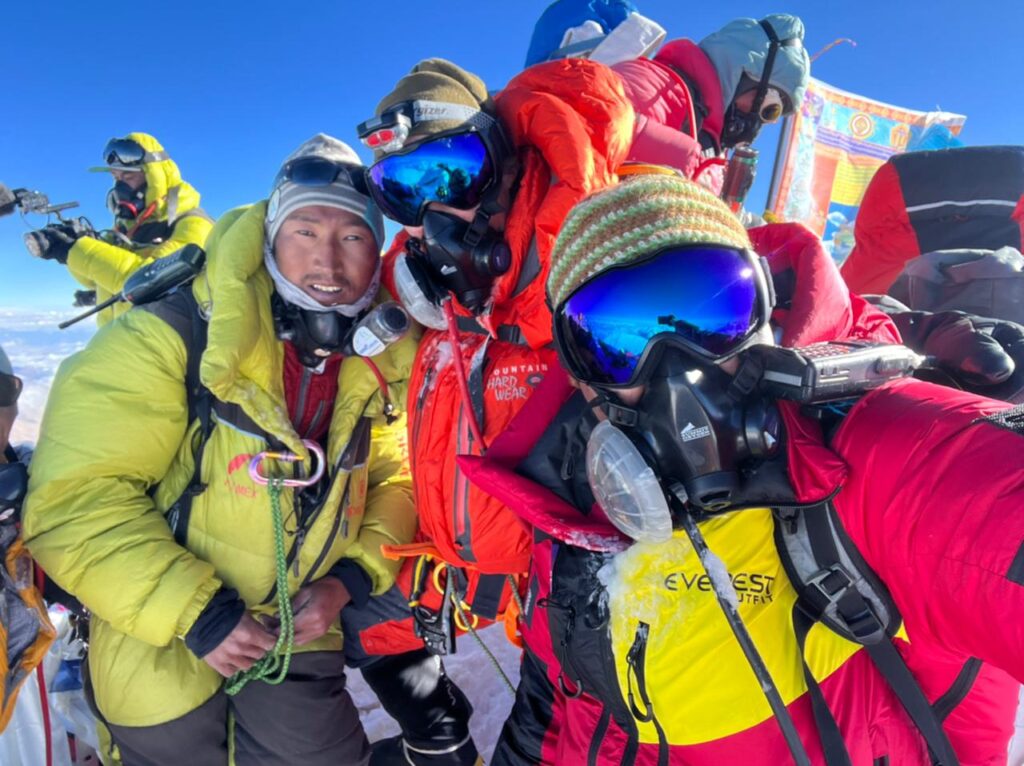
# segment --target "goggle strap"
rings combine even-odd
[[[491,191],[485,195],[463,239],[464,243],[471,248],[475,247],[489,231],[489,221],[494,214],[501,212],[502,208],[498,202],[501,189],[500,179],[495,179],[499,181],[493,185]],[[495,174],[499,172],[496,167]]]
[[[758,256],[758,261],[763,273],[765,283],[767,290],[767,298],[769,302],[768,308],[769,312],[773,311],[777,303],[778,296],[775,290],[774,282],[769,262],[764,256]]]
[[[494,126],[496,121],[490,116],[480,110],[466,105],[426,100],[415,100],[411,102],[412,112],[412,121],[414,126],[420,122],[448,120],[460,121],[482,130],[487,130]]]
[[[802,44],[798,37],[791,37],[784,40],[780,39],[768,19],[763,19],[758,22],[764,31],[770,42],[769,48],[756,96],[752,108],[752,113],[759,116],[763,102],[768,90],[776,56],[779,47],[794,47]]]
[[[626,427],[628,428],[635,427],[639,421],[638,413],[636,409],[630,408],[610,400],[606,396],[602,407],[608,419],[613,425]]]

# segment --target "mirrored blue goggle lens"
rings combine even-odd
[[[131,139],[112,139],[107,144],[104,150],[104,157],[107,164],[134,165],[142,163],[145,156],[145,150],[141,145]]]
[[[482,139],[477,133],[464,133],[424,142],[407,153],[388,155],[371,166],[368,176],[371,191],[385,216],[403,225],[420,225],[423,207],[430,202],[435,202],[459,209],[469,209],[480,203],[482,193],[494,178],[493,166]]]
[[[575,376],[588,382],[621,386],[633,382],[644,351],[653,337],[667,333],[710,358],[720,358],[734,351],[759,324],[759,304],[756,268],[748,255],[734,249],[693,247],[666,251],[649,260],[628,267],[611,269],[578,289],[567,299],[555,318],[559,325],[559,341]]]

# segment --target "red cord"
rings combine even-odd
[[[45,656],[36,667],[43,721],[45,740],[46,766],[53,766],[52,731],[45,676],[43,664],[44,664]],[[44,588],[45,580],[45,572],[35,563],[35,583],[41,597]]]
[[[379,368],[371,358],[367,357],[360,357],[368,366],[376,378],[380,387],[385,404],[386,411],[390,412],[392,405],[389,394],[389,389],[385,378]]]
[[[728,162],[725,158],[719,157],[712,157],[701,162],[698,166],[692,178],[693,181],[697,181],[701,174],[710,167],[714,165],[719,165],[724,166],[728,164]]]
[[[486,450],[486,445],[476,419],[475,412],[469,390],[467,377],[461,351],[460,338],[453,307],[449,298],[443,302],[442,306],[447,325],[449,339],[452,345],[452,350],[456,371],[456,375],[464,408],[473,437],[480,446],[481,454]]]
[[[158,205],[158,201],[153,201],[143,212],[136,220],[136,221],[129,231],[124,235],[130,240],[145,220],[147,220],[156,210]]]

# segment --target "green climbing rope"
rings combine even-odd
[[[280,496],[283,479],[272,478],[267,481],[274,531],[276,566],[276,585],[278,608],[280,623],[280,632],[276,643],[272,650],[246,671],[240,671],[228,679],[225,689],[228,695],[236,695],[249,681],[260,680],[273,685],[279,684],[284,680],[289,668],[294,642],[294,625],[292,609],[288,586],[287,554],[285,548],[285,531],[280,505]]]
[[[508,689],[515,695],[516,693],[516,688],[502,668],[497,658],[473,626],[470,615],[466,612],[464,607],[457,596],[453,593],[452,598],[452,604],[470,633],[477,642],[488,658]]]

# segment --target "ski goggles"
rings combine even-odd
[[[162,151],[154,152],[148,152],[138,143],[131,139],[122,138],[109,140],[103,151],[103,159],[109,167],[115,169],[140,169],[142,164],[167,159],[167,153]]]
[[[626,388],[643,382],[666,347],[675,346],[706,361],[720,361],[734,355],[758,337],[756,332],[769,321],[773,298],[765,261],[749,250],[711,245],[667,247],[640,261],[609,269],[578,288],[556,308],[554,316],[554,339],[565,368],[578,380],[608,388]]]
[[[273,188],[277,188],[286,181],[302,186],[320,187],[332,185],[342,176],[359,193],[368,197],[364,166],[341,163],[318,157],[303,157],[286,163],[275,178]]]
[[[4,373],[0,373],[0,407],[8,407],[14,405],[17,401],[22,390],[23,384],[22,380],[17,376]]]
[[[434,202],[458,209],[469,209],[479,205],[485,192],[492,187],[496,179],[495,164],[483,136],[475,130],[462,131],[455,133],[443,134],[383,157],[375,162],[367,171],[369,192],[385,216],[402,225],[417,226],[421,224],[424,211],[429,203]]]

